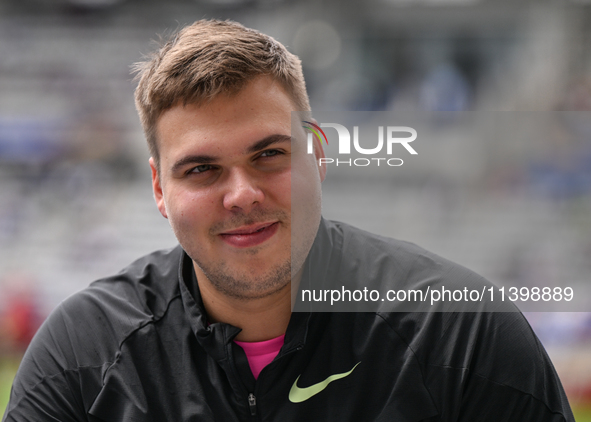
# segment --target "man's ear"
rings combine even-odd
[[[165,204],[163,191],[158,170],[153,157],[150,157],[149,162],[151,170],[152,182],[154,196],[156,204],[159,210],[163,217],[168,218]]]
[[[318,167],[321,183],[325,180],[327,168],[325,163],[322,165],[320,165],[320,158],[325,158],[325,155],[322,144],[317,137],[313,137],[314,141],[314,151],[316,162],[316,164]],[[313,118],[310,121],[319,126],[318,122]]]

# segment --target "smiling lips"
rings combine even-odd
[[[232,230],[226,232],[220,233],[221,238],[227,243],[232,246],[242,248],[256,246],[264,242],[273,236],[277,232],[279,225],[278,221],[274,222],[261,223]]]

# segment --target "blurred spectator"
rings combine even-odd
[[[26,276],[18,274],[14,274],[5,277],[4,283],[0,284],[0,288],[2,300],[2,305],[0,313],[0,351],[4,354],[23,354],[29,343],[39,327],[42,320],[39,310],[34,285],[31,279]]]

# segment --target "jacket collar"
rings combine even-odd
[[[181,255],[178,270],[178,277],[180,293],[186,316],[191,328],[199,343],[217,361],[228,359],[229,345],[242,329],[225,323],[216,323],[208,324],[207,316],[200,293],[197,279],[194,270],[192,260],[183,249]],[[284,345],[280,353],[285,354],[303,347],[306,341],[311,314],[306,312],[293,312],[286,332]]]

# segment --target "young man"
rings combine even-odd
[[[371,235],[346,225],[322,220],[320,186],[326,172],[317,162],[324,155],[318,141],[308,155],[304,130],[297,123],[292,133],[292,110],[310,110],[299,60],[272,38],[230,22],[200,21],[184,29],[138,69],[140,80],[135,99],[151,152],[152,181],[158,210],[168,219],[181,246],[145,256],[115,276],[98,281],[58,306],[35,337],[16,376],[5,421],[488,421],[570,421],[574,420],[558,378],[546,353],[520,313],[438,312],[292,313],[291,291],[303,285],[337,279],[359,285],[400,286],[450,286],[467,282],[488,286],[473,273],[412,245]]]

